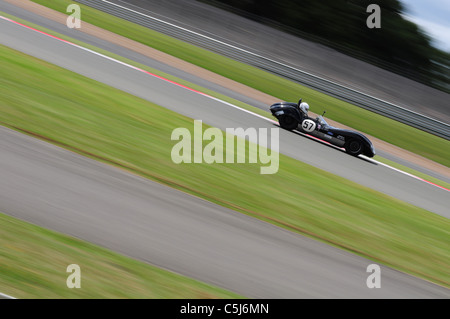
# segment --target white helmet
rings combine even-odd
[[[307,103],[303,102],[302,102],[299,107],[300,107],[300,109],[303,113],[307,115],[307,114],[309,110],[309,105]]]

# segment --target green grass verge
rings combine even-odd
[[[450,168],[450,142],[446,140],[424,132],[374,113],[368,111],[318,92],[275,75],[219,55],[183,42],[94,9],[87,6],[82,5],[82,20],[149,46],[184,60],[271,95],[281,100],[297,101],[300,96],[310,103],[312,112],[321,113],[325,109],[329,118],[363,132],[423,156],[446,166]],[[67,6],[74,2],[67,0],[31,0],[60,12],[66,13]]]
[[[171,160],[171,149],[176,142],[170,140],[173,129],[180,127],[192,128],[193,120],[121,91],[0,45],[0,58],[3,62],[0,71],[0,109],[2,124],[33,135],[104,162],[121,167],[133,172],[238,211],[315,238],[401,270],[446,286],[450,286],[450,275],[446,269],[450,261],[450,220],[418,208],[300,162],[280,154],[280,169],[276,175],[259,175],[260,164],[174,164]]]
[[[238,295],[159,268],[121,255],[89,243],[36,226],[0,213],[0,292],[8,294],[16,298],[100,298],[115,299],[119,298],[172,299],[206,299],[243,298]],[[70,273],[66,272],[67,267],[72,264],[80,265],[81,275],[81,288],[67,288],[66,281]]]

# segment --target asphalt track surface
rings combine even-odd
[[[366,268],[370,261],[229,210],[61,149],[30,137],[2,128],[1,135],[0,167],[2,178],[0,182],[0,210],[10,215],[93,242],[132,257],[214,284],[250,297],[265,298],[341,297],[346,298],[397,298],[450,297],[448,290],[382,266],[382,289],[368,289],[366,285]],[[30,54],[136,95],[219,128],[234,127],[273,127],[270,123],[231,107],[90,53],[5,21],[0,21],[0,43]],[[342,152],[288,132],[280,131],[281,152],[350,179],[371,180],[371,174],[383,188],[397,197],[403,196],[401,185],[405,193],[418,191],[427,208],[444,216],[449,203],[447,192],[363,160],[351,157]],[[427,201],[427,196],[437,199],[437,205]]]

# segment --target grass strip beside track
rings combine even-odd
[[[0,228],[1,232],[0,241],[0,291],[18,298],[76,298],[115,299],[119,298],[172,299],[206,299],[243,298],[238,295],[133,259],[83,241],[36,226],[0,213]],[[77,264],[81,271],[80,289],[75,288],[69,289],[66,284],[66,280],[71,273],[66,272],[67,267],[72,264]]]
[[[233,60],[178,40],[122,19],[113,16],[87,6],[81,5],[82,11],[82,20],[92,24],[136,41],[189,62],[285,101],[297,101],[300,96],[310,103],[312,113],[321,113],[325,109],[329,118],[360,131],[430,159],[450,168],[450,142],[446,140],[342,101],[270,73]],[[67,5],[74,3],[68,0],[32,0],[32,1],[66,14]]]
[[[259,175],[260,164],[174,164],[171,159],[171,149],[176,142],[170,139],[173,129],[180,127],[193,128],[193,120],[116,89],[0,45],[0,58],[3,62],[0,72],[0,104],[1,124],[32,135],[101,161],[114,165],[224,206],[288,229],[307,235],[398,269],[449,287],[450,277],[446,267],[450,262],[450,220],[400,201],[280,154],[280,169],[276,175]]]

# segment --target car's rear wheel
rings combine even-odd
[[[296,129],[298,126],[298,121],[292,117],[288,116],[283,116],[279,118],[279,122],[281,127],[287,130],[291,130],[289,131]]]
[[[363,145],[362,142],[356,139],[350,139],[345,145],[345,149],[348,154],[355,156],[357,156],[362,153],[363,149]]]

